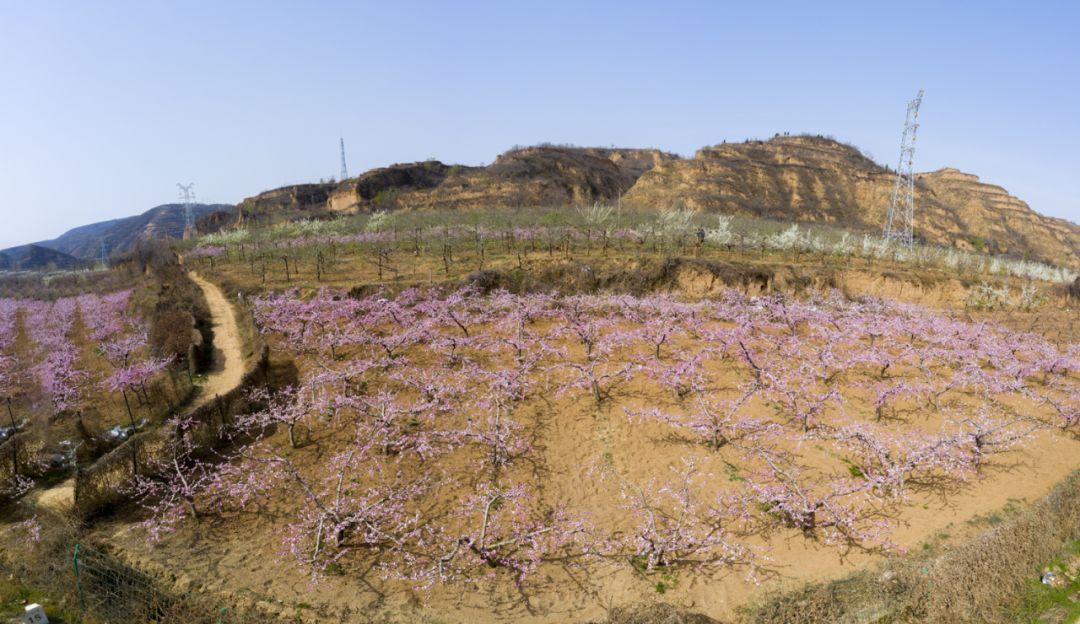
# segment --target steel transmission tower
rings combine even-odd
[[[340,158],[341,162],[340,177],[339,181],[345,181],[348,177],[344,144],[343,138],[340,138]]]
[[[103,236],[100,240],[100,261],[103,268],[108,268],[109,264],[108,263],[109,248],[107,242]]]
[[[908,103],[905,123],[901,143],[899,162],[897,167],[896,178],[883,232],[883,237],[890,241],[896,241],[909,248],[913,243],[914,197],[914,183],[913,160],[918,122],[919,109],[925,92],[920,89],[916,98]]]
[[[183,238],[188,238],[194,234],[194,213],[195,195],[193,190],[194,184],[183,185],[178,183],[180,198],[183,205],[185,224]]]

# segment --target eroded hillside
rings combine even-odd
[[[938,171],[917,175],[918,183],[934,194],[935,199],[955,209],[966,233],[976,233],[998,252],[1021,255],[1026,251],[1031,255],[1059,264],[1076,264],[1080,255],[1080,228],[1067,220],[1043,216],[1033,211],[1028,204],[1010,194],[1001,187],[981,182],[977,176],[946,167]]]
[[[306,216],[365,213],[377,210],[403,210],[550,207],[621,201],[622,205],[655,210],[681,205],[710,212],[833,225],[857,231],[879,232],[893,190],[895,174],[862,154],[857,148],[827,138],[807,136],[779,136],[769,140],[715,145],[701,149],[690,159],[657,150],[542,146],[514,149],[499,156],[491,165],[480,167],[449,165],[433,160],[375,169],[337,184],[315,184],[284,187],[244,200],[238,210],[239,220],[253,219],[261,222]],[[1029,258],[1072,267],[1080,266],[1080,225],[1043,216],[1000,187],[982,183],[976,176],[951,169],[917,175],[916,236],[929,243]]]
[[[863,155],[855,148],[824,137],[782,137],[766,141],[726,144],[700,149],[693,159],[667,161],[643,174],[623,201],[658,209],[679,202],[705,211],[748,215],[775,219],[832,224],[854,229],[877,230],[884,221],[896,175]],[[981,183],[977,177],[951,168],[916,176],[916,235],[929,242],[968,250],[977,249],[1020,256],[1027,255],[1051,263],[1077,266],[1080,261],[1080,227],[1063,220],[1044,217],[1000,187]]]

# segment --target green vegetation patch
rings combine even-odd
[[[1052,561],[1041,574],[1036,575],[1027,582],[1024,595],[1015,617],[1015,622],[1036,623],[1059,622],[1072,624],[1080,618],[1080,540],[1074,540],[1063,554]],[[1055,579],[1051,582],[1042,582],[1046,573],[1051,573]]]

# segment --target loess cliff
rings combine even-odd
[[[656,210],[681,205],[709,212],[830,225],[866,232],[880,231],[894,186],[894,173],[863,155],[858,149],[829,138],[810,136],[777,136],[770,140],[720,144],[700,149],[691,159],[656,150],[541,146],[513,149],[501,155],[490,165],[479,167],[448,165],[434,160],[375,169],[340,183],[292,186],[262,193],[239,204],[236,222],[247,219],[268,220],[392,210],[516,208],[526,206],[572,206],[621,199],[623,205]],[[982,183],[978,177],[951,168],[916,175],[916,237],[930,243],[1030,258],[1072,267],[1080,266],[1080,226],[1064,220],[1042,216],[1000,187]]]

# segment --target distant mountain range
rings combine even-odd
[[[183,236],[184,224],[183,206],[179,204],[165,204],[151,209],[139,215],[79,226],[54,239],[0,250],[0,270],[37,270],[53,267],[60,269],[81,268],[100,258],[101,244],[103,240],[110,253],[123,253],[131,250],[139,241],[152,239],[179,238]],[[196,219],[224,210],[232,210],[234,206],[223,204],[198,204],[193,207]]]
[[[28,244],[0,251],[0,271],[23,270],[36,270],[49,269],[68,270],[88,267],[92,262],[85,260],[81,260],[65,253],[36,244]]]

